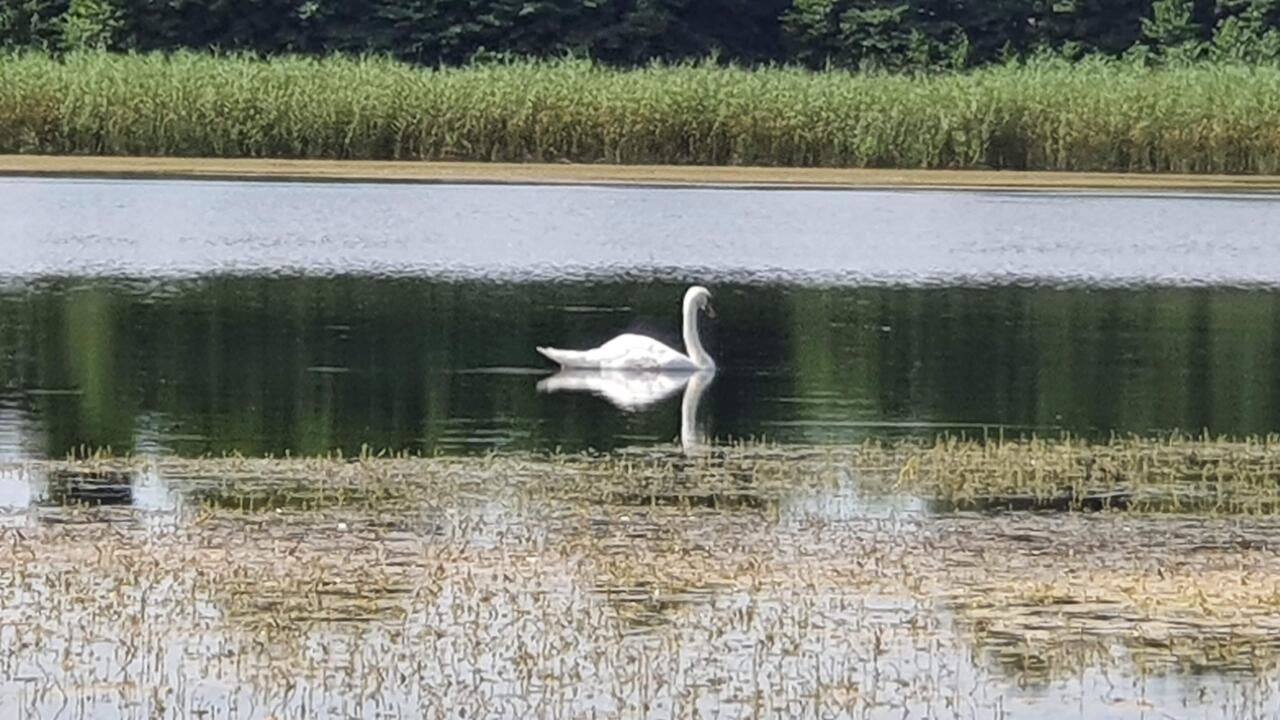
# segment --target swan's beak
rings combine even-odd
[[[709,302],[705,308],[707,314],[709,318],[716,318],[716,313],[713,306]]]

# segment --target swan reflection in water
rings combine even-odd
[[[536,388],[541,392],[588,392],[604,399],[624,412],[638,412],[666,399],[683,389],[684,393],[681,404],[681,445],[687,453],[704,444],[697,430],[697,411],[702,398],[715,376],[714,368],[691,372],[572,369],[559,372],[540,381]]]

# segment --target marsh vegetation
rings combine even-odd
[[[1124,716],[1189,709],[1207,717],[1264,717],[1274,712],[1280,612],[1274,502],[1279,441],[1127,440],[1088,444],[1055,437],[1038,441],[872,443],[845,447],[710,446],[695,454],[644,446],[606,456],[526,454],[463,458],[378,457],[286,459],[87,458],[5,465],[0,478],[30,487],[30,505],[4,510],[0,562],[6,701],[38,713],[60,709],[74,717],[128,716],[132,712],[406,713],[439,716],[458,706],[544,716],[576,713],[753,716],[765,713],[886,717],[929,712],[993,718],[1060,702]],[[1084,499],[1103,493],[1160,499],[1092,512],[958,511],[933,504],[983,494]],[[78,487],[122,486],[123,493],[66,494],[72,479]]]
[[[915,76],[779,68],[747,70],[704,64],[616,70],[583,61],[525,62],[429,69],[379,59],[278,57],[267,60],[188,53],[144,55],[78,53],[63,57],[26,53],[0,56],[0,152],[57,154],[659,164],[998,169],[1143,172],[1276,173],[1280,167],[1279,109],[1271,99],[1280,96],[1280,69],[1267,65],[1216,64],[1156,68],[1100,59],[1075,64],[1057,60],[999,66],[958,74]]]

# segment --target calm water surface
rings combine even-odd
[[[546,671],[543,701],[556,708],[674,707],[688,698],[709,716],[747,716],[762,696],[791,708],[820,707],[824,672],[885,701],[866,717],[901,717],[920,696],[964,717],[1267,717],[1277,712],[1271,673],[1110,671],[1102,660],[1052,683],[993,659],[954,628],[944,604],[914,610],[836,582],[832,597],[744,586],[669,588],[676,598],[659,603],[644,573],[684,569],[723,539],[764,560],[776,553],[900,569],[902,558],[939,559],[924,542],[965,523],[1001,553],[1035,568],[1048,561],[1030,546],[1048,516],[1013,519],[1031,528],[1003,535],[983,518],[927,513],[918,498],[896,498],[878,514],[850,487],[784,497],[773,516],[750,505],[701,515],[637,506],[548,507],[514,501],[521,480],[446,502],[409,504],[395,527],[378,506],[338,523],[326,512],[241,512],[208,524],[191,522],[192,478],[140,471],[119,488],[76,476],[40,479],[16,462],[95,447],[140,454],[315,454],[364,448],[455,454],[516,450],[596,450],[681,443],[690,431],[721,442],[745,438],[819,444],[908,435],[1204,432],[1244,434],[1280,432],[1280,199],[1275,196],[616,188],[0,179],[0,515],[15,581],[1,583],[0,640],[0,703],[38,716],[133,717],[168,706],[257,718],[268,699],[279,716],[308,716],[319,703],[341,717],[423,706],[425,693],[447,688],[445,708],[497,697],[528,702],[528,680],[514,681],[513,636]],[[533,346],[587,347],[629,330],[679,343],[678,300],[689,281],[710,286],[718,315],[702,331],[720,367],[711,382],[671,387],[640,409],[622,410],[601,394],[540,391],[552,369]],[[370,584],[361,573],[411,569],[388,618],[330,621],[266,595],[311,601]],[[58,500],[62,485],[108,493],[90,499],[134,512],[86,524]],[[609,585],[591,570],[649,557],[628,588]],[[283,647],[309,657],[311,675],[263,672]],[[626,625],[627,603],[657,606],[668,624],[638,630]],[[1117,564],[1128,531],[1080,536]],[[573,666],[604,674],[573,680],[564,668],[587,638],[603,647]],[[423,577],[444,577],[431,552],[446,552],[458,575],[425,594]],[[1157,516],[1139,536],[1157,545],[1169,527]],[[483,563],[468,555],[496,539],[503,552]],[[316,552],[308,562],[280,554],[287,545]],[[140,558],[123,575],[113,553]],[[758,653],[794,636],[800,647]],[[190,587],[196,568],[218,579]],[[439,524],[476,515],[442,536]],[[862,532],[865,553],[842,549]],[[386,679],[366,669],[397,667]]]
[[[630,329],[679,344],[678,303],[687,281],[711,286],[718,314],[702,331],[721,368],[696,407],[698,429],[717,439],[762,437],[784,442],[841,442],[908,433],[1157,433],[1175,430],[1236,434],[1280,431],[1280,376],[1272,360],[1280,346],[1279,199],[1267,196],[785,191],[0,179],[0,423],[0,444],[9,454],[59,456],[78,446],[180,453],[313,453],[375,449],[452,453],[514,448],[575,450],[672,441],[681,431],[680,393],[631,413],[587,393],[539,393],[537,385],[550,370],[534,345],[590,346]]]

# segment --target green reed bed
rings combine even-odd
[[[1146,68],[1114,61],[1042,62],[931,76],[826,73],[780,68],[753,71],[700,65],[617,71],[580,61],[424,69],[381,59],[216,57],[202,54],[116,55],[89,53],[57,58],[35,53],[0,56],[0,153],[66,154],[673,164],[1258,173],[1280,173],[1280,67],[1205,64],[1178,68]]]

